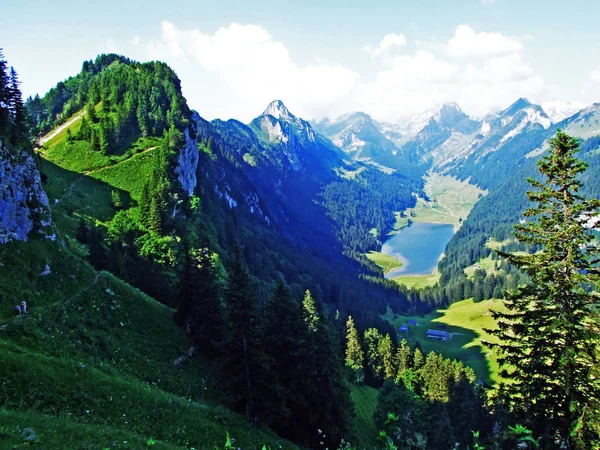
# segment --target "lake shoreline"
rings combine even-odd
[[[387,280],[405,276],[421,276],[425,277],[433,275],[448,243],[454,234],[455,230],[452,224],[421,222],[413,222],[408,226],[402,228],[383,243],[380,253],[402,262],[402,266],[389,271],[384,275]]]

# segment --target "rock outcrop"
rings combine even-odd
[[[42,187],[40,175],[33,156],[27,151],[11,151],[0,143],[0,244],[16,240],[26,241],[32,231],[36,231],[48,238],[53,239],[51,214],[47,195]]]
[[[176,171],[180,184],[189,197],[192,195],[197,184],[196,173],[199,159],[198,150],[198,143],[196,138],[192,139],[189,133],[189,128],[184,131],[186,143],[185,147],[180,150]]]

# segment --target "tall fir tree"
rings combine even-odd
[[[282,410],[279,417],[280,421],[274,428],[287,437],[296,439],[302,436],[296,436],[295,430],[301,422],[305,420],[308,404],[305,397],[309,382],[308,375],[308,337],[309,331],[303,319],[301,307],[292,296],[288,288],[282,280],[278,280],[274,293],[264,309],[265,323],[264,343],[267,352],[273,361],[272,367],[283,390]]]
[[[272,361],[266,353],[263,346],[263,325],[254,290],[251,284],[249,274],[241,259],[240,247],[236,244],[233,250],[234,258],[230,268],[226,296],[228,332],[224,347],[223,370],[224,385],[231,396],[234,404],[239,409],[245,411],[249,418],[257,418],[269,423],[278,423],[282,404],[281,391],[271,369]]]
[[[370,328],[365,331],[363,337],[363,345],[365,357],[365,382],[370,385],[379,386],[383,379],[383,362],[379,350],[379,344],[383,337],[377,328]]]
[[[520,243],[535,244],[541,250],[533,254],[499,252],[509,263],[522,269],[531,277],[531,282],[506,295],[508,312],[494,312],[499,328],[492,333],[500,338],[499,348],[503,355],[498,359],[503,368],[500,375],[510,381],[504,385],[513,409],[521,420],[528,424],[541,439],[543,448],[592,449],[600,445],[600,296],[598,292],[599,273],[597,240],[594,240],[592,228],[597,227],[600,203],[597,199],[585,199],[578,193],[582,185],[578,178],[588,165],[575,157],[579,147],[579,141],[559,130],[554,138],[549,140],[550,150],[537,164],[544,181],[527,179],[534,189],[526,194],[533,204],[524,214],[528,221],[515,226],[515,234]]]
[[[312,334],[318,330],[319,320],[319,315],[314,298],[309,290],[306,290],[305,295],[303,301],[303,316],[309,330]]]
[[[398,373],[399,374],[412,367],[413,359],[411,350],[406,340],[407,339],[403,339],[398,347],[396,355],[396,361]]]
[[[183,249],[186,252],[181,284],[177,295],[177,309],[175,317],[178,324],[186,328],[194,343],[201,352],[214,356],[220,353],[224,334],[224,320],[219,288],[216,278],[215,269],[212,263],[211,253],[208,248],[202,248],[189,252],[187,242]]]
[[[396,362],[394,356],[394,345],[391,338],[389,334],[386,334],[379,342],[378,346],[378,350],[379,356],[382,366],[382,375],[385,380],[394,379],[396,375],[397,369]]]
[[[359,340],[359,336],[352,316],[349,316],[347,322],[346,345],[346,356],[345,363],[351,372],[352,381],[359,383],[362,383],[364,379],[364,353]]]

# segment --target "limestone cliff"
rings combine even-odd
[[[37,167],[33,156],[25,150],[11,151],[0,143],[0,243],[6,243],[15,240],[26,241],[32,232],[38,232],[48,238],[53,239],[51,214],[49,206],[48,198],[41,184],[40,173]]]

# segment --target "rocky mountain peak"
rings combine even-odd
[[[273,100],[267,107],[263,113],[263,115],[271,115],[277,119],[288,120],[294,119],[295,117],[287,108],[281,100]]]

